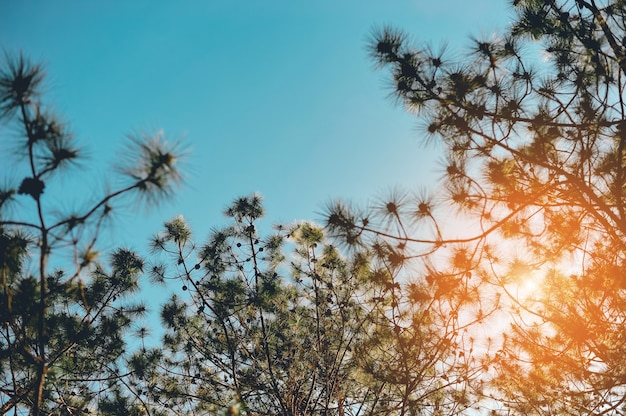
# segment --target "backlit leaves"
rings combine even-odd
[[[425,278],[426,287],[435,288],[438,297],[453,290],[449,299],[475,306],[483,318],[490,299],[496,306],[508,301],[507,311],[515,329],[511,337],[503,337],[501,354],[495,354],[498,374],[475,373],[479,381],[493,380],[497,389],[488,392],[514,412],[540,414],[613,412],[623,404],[617,391],[623,389],[622,370],[614,359],[624,341],[616,341],[624,326],[623,314],[612,306],[623,302],[624,293],[610,288],[597,272],[618,275],[609,265],[623,265],[624,239],[626,235],[623,121],[625,110],[622,96],[626,63],[623,41],[626,35],[623,23],[626,10],[622,2],[550,1],[514,1],[516,16],[508,33],[488,39],[473,39],[469,52],[461,61],[410,43],[403,31],[386,28],[375,33],[370,42],[370,52],[377,64],[388,70],[397,99],[422,120],[428,142],[439,139],[446,151],[441,198],[419,200],[416,208],[410,198],[386,197],[365,211],[357,213],[345,204],[335,204],[327,210],[326,225],[340,240],[368,245],[391,267],[393,252],[406,259],[423,258],[431,271]],[[424,302],[422,281],[413,277],[410,295],[417,302]],[[454,206],[461,218],[452,218],[434,205]],[[533,278],[542,284],[531,291]],[[546,271],[564,269],[561,275]],[[611,348],[601,339],[611,338]],[[428,223],[430,228],[415,226]]]

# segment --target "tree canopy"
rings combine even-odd
[[[60,198],[73,198],[56,184],[65,172],[73,170],[82,174],[74,179],[78,182],[88,170],[81,163],[83,152],[66,125],[41,98],[44,69],[21,56],[7,58],[0,70],[0,114],[3,127],[17,132],[13,143],[15,166],[3,170],[3,184],[0,190],[0,272],[2,288],[0,296],[0,413],[41,415],[46,414],[136,414],[141,406],[136,392],[124,385],[127,375],[126,350],[131,322],[145,312],[145,306],[130,298],[137,290],[139,277],[143,269],[143,260],[131,250],[119,248],[100,262],[97,242],[102,230],[108,227],[117,210],[116,205],[123,198],[134,196],[155,201],[169,194],[181,179],[176,165],[178,153],[159,136],[140,135],[131,139],[130,159],[118,169],[123,186],[103,191],[97,201],[83,200],[86,208],[62,213],[54,201]]]
[[[131,195],[151,201],[170,194],[179,180],[177,147],[166,144],[159,135],[134,137],[131,141],[139,158],[117,169],[126,182],[75,212],[62,213],[46,199],[64,170],[86,170],[77,162],[83,154],[65,125],[41,100],[42,68],[21,57],[8,59],[0,73],[0,110],[2,121],[20,133],[16,140],[17,180],[8,177],[0,190],[0,274],[2,278],[0,345],[0,413],[175,415],[184,414],[311,415],[626,414],[626,386],[626,251],[626,126],[624,92],[626,81],[626,2],[586,0],[514,0],[515,20],[502,36],[472,39],[471,48],[460,58],[412,44],[405,33],[389,26],[374,32],[368,47],[374,60],[389,73],[397,100],[421,121],[425,143],[440,142],[446,153],[440,188],[415,192],[394,191],[361,210],[339,200],[328,205],[323,227],[307,222],[265,228],[263,202],[258,194],[236,198],[224,211],[228,224],[212,230],[202,244],[182,216],[169,220],[151,242],[151,253],[145,258],[124,247],[100,261],[96,242],[122,199]],[[159,311],[164,333],[158,346],[143,343],[147,330],[132,338],[131,323],[146,311],[134,298],[142,273],[175,292]],[[14,210],[16,201],[32,210]]]
[[[337,203],[328,210],[327,225],[335,234],[351,245],[369,244],[372,238],[381,239],[401,261],[417,256],[426,262],[449,257],[448,267],[439,262],[438,271],[455,275],[466,272],[481,282],[481,298],[505,296],[511,322],[497,350],[488,355],[488,371],[479,379],[492,382],[485,394],[496,399],[505,412],[525,414],[624,414],[624,306],[626,286],[624,280],[626,216],[624,207],[625,175],[625,27],[626,3],[620,1],[544,0],[513,1],[516,17],[510,29],[501,37],[472,39],[471,51],[461,59],[451,59],[444,53],[413,46],[402,31],[387,27],[375,33],[369,46],[374,59],[390,72],[397,98],[421,120],[426,138],[444,144],[447,156],[442,181],[446,196],[397,196],[361,213]],[[512,287],[539,274],[538,287],[532,294]],[[454,206],[462,217],[456,222],[443,214],[440,205]],[[460,224],[464,231],[455,233],[450,224]]]
[[[259,227],[264,212],[259,195],[237,198],[224,212],[231,222],[226,227],[212,231],[204,245],[195,244],[190,227],[180,217],[167,222],[164,230],[153,239],[153,250],[164,255],[163,262],[154,265],[151,274],[156,281],[176,280],[182,290],[162,307],[161,318],[166,330],[162,345],[145,356],[163,355],[163,360],[144,364],[153,387],[150,399],[171,410],[173,414],[214,411],[233,407],[246,414],[319,415],[416,414],[457,413],[471,406],[467,374],[477,370],[469,358],[457,354],[462,348],[464,325],[456,317],[450,299],[464,290],[451,290],[448,295],[432,297],[433,288],[412,286],[410,294],[405,294],[397,280],[399,270],[371,249],[362,249],[345,256],[326,239],[321,228],[305,222],[277,228],[275,233],[263,237]]]

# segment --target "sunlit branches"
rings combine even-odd
[[[485,355],[493,365],[494,386],[499,390],[498,400],[509,410],[522,413],[555,414],[573,409],[578,413],[613,412],[622,405],[617,393],[623,389],[617,357],[624,341],[617,340],[625,322],[615,306],[623,302],[620,273],[626,235],[624,153],[624,80],[626,74],[624,8],[623,2],[569,1],[514,1],[516,16],[511,28],[504,35],[473,39],[462,61],[410,42],[404,33],[387,27],[374,33],[368,47],[377,64],[389,71],[396,98],[420,119],[427,140],[443,143],[446,155],[442,171],[442,189],[435,199],[420,197],[418,203],[399,190],[360,212],[343,205],[331,206],[325,222],[333,235],[361,246],[370,246],[385,267],[411,265],[410,258],[424,259],[427,269],[436,271],[425,278],[413,276],[412,296],[417,303],[426,299],[424,288],[433,288],[439,295],[451,280],[461,296],[467,273],[477,280],[476,295],[464,300],[464,309],[491,298],[502,307],[497,313],[508,313],[513,323],[513,336],[503,338],[501,353]],[[460,298],[451,298],[450,305],[462,303]],[[429,228],[415,226],[429,223]]]

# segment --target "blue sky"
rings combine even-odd
[[[62,179],[62,193],[45,192],[45,202],[56,211],[80,210],[96,199],[111,178],[109,166],[122,156],[128,132],[163,130],[172,141],[181,140],[188,151],[183,167],[187,183],[168,201],[156,207],[120,206],[114,225],[103,236],[99,249],[104,254],[121,245],[145,254],[150,237],[162,229],[163,222],[183,214],[201,243],[212,228],[223,224],[222,210],[236,197],[259,191],[264,197],[267,214],[266,224],[319,219],[326,203],[338,197],[362,205],[396,188],[437,192],[438,162],[443,159],[436,146],[423,147],[416,117],[408,114],[390,97],[391,85],[385,72],[377,70],[365,47],[373,29],[387,24],[405,30],[419,45],[430,44],[436,49],[445,42],[452,57],[462,59],[470,35],[488,37],[506,28],[511,12],[505,0],[379,0],[252,1],[76,0],[0,0],[0,49],[13,54],[21,51],[33,61],[44,63],[48,73],[45,98],[69,124],[88,159]],[[15,131],[0,125],[0,181],[21,179],[14,169]],[[154,313],[176,287],[145,286],[140,298],[148,300],[148,327],[159,328]],[[21,216],[25,204],[14,209]]]
[[[171,201],[150,210],[129,205],[117,223],[111,243],[140,248],[165,220],[182,213],[200,236],[222,221],[221,211],[232,199],[258,190],[264,197],[270,222],[288,222],[299,219],[319,219],[325,203],[338,197],[363,204],[395,186],[410,189],[436,186],[437,148],[420,146],[418,123],[389,97],[390,84],[384,71],[377,71],[365,48],[373,28],[388,24],[406,30],[416,41],[437,46],[447,41],[450,51],[461,51],[469,35],[488,36],[506,26],[511,12],[506,1],[486,0],[302,1],[96,1],[22,1],[0,0],[0,48],[12,54],[20,50],[33,60],[44,63],[48,74],[46,98],[70,125],[90,159],[83,165],[94,169],[95,175],[87,178],[76,170],[68,180],[77,201],[100,190],[108,175],[106,166],[118,158],[128,132],[162,129],[171,140],[181,139],[189,151],[185,162],[186,184]],[[0,132],[0,160],[6,166],[9,135]],[[83,206],[78,202],[67,202],[66,193],[58,205],[71,208]]]

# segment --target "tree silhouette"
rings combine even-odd
[[[498,400],[502,413],[531,414],[624,414],[626,373],[624,333],[626,285],[624,281],[626,217],[624,208],[626,127],[624,102],[626,37],[626,5],[620,1],[571,0],[513,1],[517,17],[504,37],[474,40],[469,56],[457,61],[427,48],[413,47],[401,31],[385,28],[374,34],[369,49],[379,65],[389,68],[397,98],[422,121],[427,138],[444,143],[447,155],[443,178],[445,197],[435,198],[422,193],[412,196],[397,195],[361,213],[337,204],[328,209],[327,224],[332,233],[351,245],[369,245],[374,237],[387,242],[399,259],[419,258],[432,262],[443,275],[465,272],[480,280],[480,300],[502,296],[512,321],[496,352],[489,350],[483,358],[486,370],[477,379],[493,382],[475,390]],[[464,230],[453,234],[449,221],[438,207],[446,204],[455,206],[463,218],[457,220]],[[519,286],[534,273],[540,275],[539,289],[522,291]]]
[[[0,274],[2,278],[0,354],[0,413],[31,414],[139,414],[142,406],[139,395],[124,383],[128,371],[125,359],[127,334],[132,320],[143,314],[145,306],[123,300],[137,290],[139,275],[143,268],[143,260],[130,250],[118,248],[110,257],[107,267],[98,261],[97,240],[116,212],[115,203],[132,195],[157,200],[169,194],[181,179],[176,167],[177,150],[163,141],[159,135],[132,138],[128,153],[134,157],[118,169],[125,185],[118,189],[107,191],[94,202],[86,201],[87,208],[65,214],[51,201],[72,199],[65,189],[54,185],[64,171],[75,168],[82,174],[85,169],[79,162],[83,154],[68,129],[41,100],[41,89],[44,78],[43,67],[30,63],[21,54],[17,58],[7,57],[0,72],[0,112],[5,126],[18,133],[14,145],[14,158],[20,165],[12,171],[24,176],[13,184],[11,176],[3,178],[6,184],[0,189]],[[9,176],[8,165],[3,174]]]

